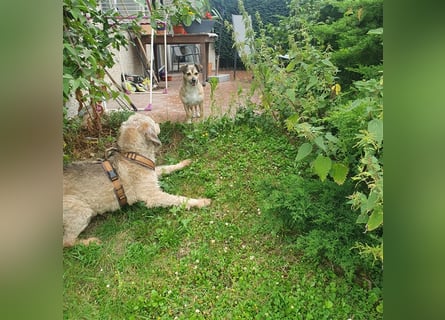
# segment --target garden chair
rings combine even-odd
[[[173,52],[173,60],[172,58],[173,63],[177,63],[177,68],[179,72],[179,70],[180,64],[191,63],[195,64],[200,62],[199,61],[200,55],[198,47],[195,45],[180,45],[176,46],[172,46]]]

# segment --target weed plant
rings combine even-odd
[[[77,246],[63,250],[64,319],[381,319],[381,314],[377,310],[382,293],[377,280],[373,279],[364,284],[336,271],[334,266],[339,265],[348,270],[347,264],[342,264],[340,259],[350,259],[350,255],[345,255],[355,234],[347,215],[355,216],[345,206],[331,201],[332,194],[341,200],[348,188],[316,181],[303,185],[296,174],[300,165],[295,159],[297,148],[266,113],[259,115],[250,110],[240,110],[234,118],[206,120],[192,125],[173,123],[162,123],[160,139],[164,142],[157,164],[172,163],[185,158],[193,159],[191,166],[161,179],[161,187],[168,193],[212,197],[211,207],[187,210],[182,207],[148,209],[138,204],[95,219],[80,237],[97,236],[102,239],[102,245]],[[322,249],[326,254],[312,253],[321,244],[331,240],[335,242]],[[317,234],[318,244],[312,242]],[[284,219],[293,219],[289,225]],[[363,278],[372,279],[370,274]]]
[[[115,143],[118,131],[122,123],[134,112],[130,111],[113,111],[108,113],[104,113],[100,118],[101,124],[101,131],[92,132],[85,127],[83,119],[80,117],[67,118],[64,114],[63,136],[64,144],[64,164],[77,160],[88,159],[96,157],[99,158],[103,157],[105,150],[110,147]]]

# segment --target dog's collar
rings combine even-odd
[[[120,182],[118,174],[116,172],[109,161],[107,160],[103,160],[102,162],[102,166],[106,172],[109,178],[113,185],[115,194],[119,203],[120,207],[126,206],[127,202],[127,198],[125,194],[124,189],[121,183]]]
[[[142,166],[155,170],[155,163],[150,159],[135,152],[126,152],[121,154],[128,159]]]
[[[155,162],[150,159],[138,153],[134,152],[122,152],[117,148],[113,147],[108,149],[105,152],[105,158],[107,159],[113,152],[117,152],[124,156],[125,158],[130,160],[142,166],[155,170]]]

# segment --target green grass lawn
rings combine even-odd
[[[275,216],[263,212],[259,190],[264,180],[292,173],[297,170],[294,163],[296,147],[264,117],[240,113],[236,122],[226,118],[190,125],[165,123],[161,125],[161,139],[164,144],[157,164],[174,163],[189,157],[194,161],[191,166],[161,179],[161,186],[166,192],[194,197],[211,197],[213,202],[208,208],[187,210],[181,207],[148,209],[138,204],[96,219],[81,236],[95,235],[103,241],[101,245],[79,246],[63,250],[63,301],[64,319],[318,319],[379,319],[383,317],[375,309],[381,294],[380,289],[362,286],[339,275],[327,266],[306,261],[295,247],[295,235],[289,236],[283,221]]]

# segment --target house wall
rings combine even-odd
[[[131,39],[127,39],[130,43],[127,48],[121,48],[118,52],[117,50],[113,50],[115,64],[112,68],[108,69],[109,72],[115,80],[119,83],[121,83],[121,73],[132,74],[138,74],[143,75],[143,65],[138,57],[136,49],[134,45],[131,41]],[[129,38],[128,34],[126,38]]]

